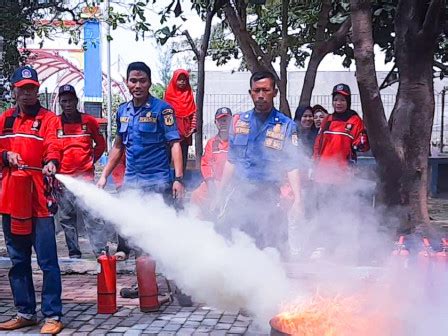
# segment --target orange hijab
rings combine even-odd
[[[186,117],[196,112],[196,106],[193,95],[193,92],[189,82],[189,72],[183,69],[177,69],[173,74],[173,76],[168,85],[165,95],[164,100],[170,104],[173,108],[175,112],[176,117]],[[182,73],[187,77],[188,81],[187,88],[183,90],[178,89],[177,85],[176,85],[178,78]]]

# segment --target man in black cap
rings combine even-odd
[[[57,134],[61,142],[62,152],[62,159],[60,173],[77,177],[93,183],[94,177],[95,163],[105,151],[106,145],[105,139],[100,132],[98,123],[93,116],[79,112],[77,108],[78,103],[78,99],[75,88],[71,85],[64,85],[59,88],[59,103],[62,109],[62,114],[58,116],[60,123]],[[58,217],[60,225],[64,230],[65,236],[70,258],[81,258],[81,252],[78,241],[77,218],[77,213],[81,214],[94,254],[98,256],[107,243],[107,239],[104,230],[104,221],[93,218],[88,212],[80,208],[76,202],[75,196],[71,192],[64,188],[61,200],[60,199]]]
[[[230,109],[226,107],[220,107],[215,114],[215,124],[218,130],[218,134],[207,141],[204,153],[201,159],[201,173],[204,180],[197,189],[192,192],[191,202],[199,206],[201,210],[201,217],[207,217],[208,209],[216,191],[216,187],[222,176],[227,157],[229,142],[229,131],[232,118],[232,113]]]
[[[37,324],[35,291],[33,284],[31,262],[32,246],[36,253],[38,263],[43,273],[41,312],[46,319],[40,333],[55,334],[62,330],[63,325],[60,319],[62,315],[61,288],[61,278],[59,269],[53,216],[44,186],[44,175],[52,175],[56,173],[61,158],[59,142],[57,138],[58,119],[54,113],[41,107],[38,98],[39,81],[35,70],[27,66],[18,68],[13,74],[11,80],[16,106],[5,111],[0,117],[0,151],[2,155],[2,189],[0,204],[0,210],[6,246],[12,265],[9,274],[9,278],[15,305],[18,311],[17,315],[11,319],[0,324],[0,330],[13,330]],[[17,203],[22,207],[17,214]],[[25,210],[30,217],[23,217]],[[28,192],[17,192],[21,189],[30,191]]]

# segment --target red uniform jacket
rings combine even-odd
[[[314,145],[314,153],[313,155],[315,162],[314,178],[316,182],[336,184],[346,182],[346,177],[343,172],[348,172],[351,162],[356,161],[356,155],[355,151],[365,151],[369,150],[369,145],[367,136],[363,122],[356,112],[349,111],[350,114],[346,121],[337,119],[332,115],[327,116],[323,121]]]
[[[35,116],[27,115],[20,112],[15,108],[8,109],[0,117],[0,150],[4,159],[7,151],[11,151],[20,154],[25,165],[42,168],[45,163],[53,160],[59,163],[61,155],[60,145],[57,136],[58,120],[55,114],[52,112],[40,107]],[[32,217],[49,217],[50,213],[47,206],[47,200],[44,194],[44,184],[42,172],[33,170],[27,170],[23,173],[29,174],[32,178],[33,183],[32,196]],[[10,167],[4,163],[5,160],[1,160],[2,168],[2,191],[0,199],[0,213],[5,214],[10,214],[12,194],[11,177],[12,172],[17,171],[17,167]]]
[[[201,172],[204,180],[212,179],[221,180],[224,168],[225,163],[227,160],[227,155],[228,151],[229,143],[228,141],[222,141],[217,135],[208,141],[205,148],[205,152],[201,160]]]
[[[210,179],[221,180],[228,153],[229,143],[228,141],[222,141],[217,135],[208,141],[205,150],[204,154],[201,160],[201,172],[205,181]],[[191,202],[198,205],[203,205],[209,201],[208,188],[206,183],[202,182],[196,190],[192,191]]]
[[[98,123],[95,118],[87,114],[79,113],[79,120],[72,122],[67,121],[65,115],[57,116],[60,122],[57,135],[60,140],[62,149],[62,158],[60,172],[63,174],[82,176],[92,181],[94,177],[94,163],[99,159],[106,149],[106,143],[104,137],[100,132]]]

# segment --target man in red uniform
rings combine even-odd
[[[60,124],[57,133],[61,143],[62,149],[62,159],[60,173],[78,177],[88,181],[94,181],[94,165],[104,152],[106,147],[105,139],[99,130],[99,126],[95,118],[85,113],[81,113],[77,110],[78,98],[74,87],[70,85],[64,85],[59,88],[59,103],[62,109],[62,113],[59,117]],[[104,230],[104,222],[99,219],[92,218],[88,212],[81,208],[76,202],[76,198],[71,192],[64,188],[59,207],[58,219],[61,226],[64,230],[70,258],[81,258],[81,252],[78,241],[77,219],[77,215],[80,214],[88,235],[94,254],[98,256],[107,243],[107,239]]]
[[[46,319],[40,333],[51,334],[59,333],[63,327],[60,318],[62,314],[61,289],[61,278],[57,255],[54,220],[49,210],[44,184],[44,175],[54,175],[60,162],[60,148],[57,136],[58,121],[55,114],[41,107],[38,98],[39,83],[36,71],[29,67],[20,67],[13,74],[11,80],[17,105],[0,115],[0,149],[2,157],[3,189],[0,200],[0,212],[3,216],[2,223],[7,250],[12,264],[9,274],[9,278],[15,305],[18,311],[17,315],[11,319],[0,324],[0,330],[13,330],[37,324],[35,292],[32,277],[31,258],[32,246],[36,253],[38,263],[43,273],[41,312]],[[19,193],[20,188],[25,192]]]
[[[217,110],[215,114],[215,124],[218,130],[218,134],[210,139],[208,141],[203,155],[201,161],[201,172],[204,180],[197,189],[193,191],[191,198],[192,203],[197,205],[201,208],[202,214],[200,215],[204,216],[213,197],[212,195],[216,190],[216,185],[221,179],[225,164],[227,160],[229,132],[229,128],[232,120],[232,113],[230,109],[225,107],[222,107]]]

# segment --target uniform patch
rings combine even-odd
[[[148,116],[150,117],[141,117],[139,118],[139,122],[146,123],[156,123],[157,121],[158,120],[154,117]]]
[[[31,71],[28,69],[23,69],[22,72],[22,77],[26,79],[31,78],[32,76]]]
[[[35,120],[32,125],[31,130],[34,131],[38,131],[40,128],[41,124],[40,120]]]
[[[282,133],[282,129],[281,124],[277,124],[271,129],[273,130],[268,130],[266,133],[266,137],[282,141],[285,139],[285,135]]]
[[[249,134],[250,130],[250,126],[249,123],[241,120],[238,120],[235,125],[235,134],[242,134],[246,135]]]
[[[59,137],[63,136],[64,133],[62,129],[58,129],[57,132],[57,136]]]
[[[166,126],[170,126],[174,125],[174,113],[173,109],[166,109],[162,111],[162,114],[164,119],[164,123]]]
[[[347,123],[345,127],[345,128],[347,131],[351,131],[353,127],[353,124],[349,123]]]
[[[82,124],[81,127],[81,128],[83,131],[87,131],[87,125],[86,124]]]
[[[293,133],[292,136],[291,140],[293,145],[297,147],[299,146],[298,135],[297,133]]]
[[[146,113],[146,117],[151,117],[151,111],[150,111]]]
[[[264,144],[265,146],[273,149],[280,150],[283,148],[283,141],[267,137],[264,142]]]
[[[120,117],[120,122],[127,123],[129,122],[129,117]]]

